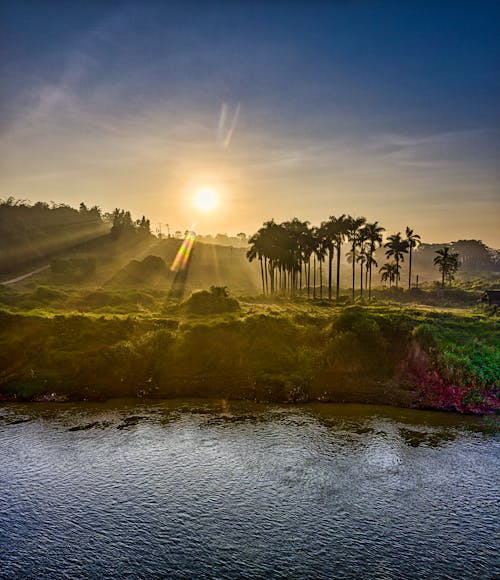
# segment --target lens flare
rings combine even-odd
[[[177,271],[181,271],[185,269],[188,263],[190,256],[196,237],[196,232],[192,229],[187,231],[184,239],[170,268],[171,272]]]

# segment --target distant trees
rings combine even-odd
[[[499,252],[487,247],[481,240],[459,240],[452,243],[450,247],[451,251],[459,254],[459,258],[460,268],[466,271],[473,272],[484,270],[491,270],[498,269],[499,264],[498,260],[499,256]]]
[[[23,264],[37,260],[44,260],[61,251],[104,235],[110,229],[103,221],[100,208],[96,206],[88,208],[83,202],[77,210],[65,204],[42,202],[31,203],[27,200],[19,200],[12,196],[0,201],[0,270],[7,272],[19,269]]]
[[[112,212],[105,215],[105,219],[112,224],[111,231],[111,237],[116,240],[121,239],[119,238],[133,236],[138,234],[143,237],[151,237],[150,220],[145,218],[145,216],[133,222],[130,211],[126,211],[122,209],[117,208]]]
[[[442,275],[441,287],[444,288],[446,278],[451,286],[454,276],[459,267],[459,254],[451,252],[449,247],[443,247],[435,252],[436,256],[433,261],[434,265],[438,266],[438,270]]]
[[[83,251],[89,248],[89,243],[110,233],[114,240],[131,234],[139,240],[151,236],[150,222],[145,216],[133,222],[130,212],[117,208],[113,212],[104,214],[98,205],[90,206],[81,201],[77,209],[63,203],[59,203],[39,201],[33,204],[27,200],[19,200],[10,195],[7,199],[0,199],[0,271],[8,272],[17,270],[25,263],[50,259],[61,252],[84,244]]]
[[[337,263],[336,282],[336,297],[339,298],[340,288],[340,273],[341,247],[345,241],[349,243],[349,250],[346,255],[347,261],[351,264],[352,280],[352,298],[356,291],[356,268],[359,268],[359,293],[362,298],[364,290],[368,288],[368,296],[371,300],[372,278],[372,269],[379,266],[374,256],[377,250],[382,244],[382,235],[385,230],[378,222],[368,223],[364,217],[357,217],[343,214],[338,217],[332,216],[318,227],[313,226],[296,218],[280,224],[272,220],[266,222],[249,240],[249,248],[247,254],[248,261],[259,260],[263,294],[283,293],[293,296],[304,289],[304,280],[309,298],[311,283],[311,266],[313,270],[313,298],[317,298],[316,274],[318,269],[319,285],[319,298],[323,298],[323,282],[325,261],[328,261],[328,300],[333,298],[333,264],[336,256]],[[389,236],[385,245],[386,257],[393,259],[382,267],[381,272],[383,279],[397,286],[401,276],[401,264],[410,247],[410,242],[414,248],[420,238],[407,227],[407,235],[413,240],[405,239],[399,233]]]

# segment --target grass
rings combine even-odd
[[[183,303],[169,299],[167,291],[156,289],[86,289],[39,286],[20,293],[6,287],[0,290],[0,395],[28,399],[53,391],[74,399],[125,396],[159,397],[208,396],[269,401],[295,401],[318,400],[382,403],[447,408],[451,395],[443,394],[438,402],[434,394],[442,388],[428,378],[435,372],[441,381],[460,390],[460,406],[467,397],[473,402],[464,410],[481,409],[486,396],[497,399],[500,358],[498,319],[475,309],[444,309],[378,302],[372,305],[342,306],[326,301],[244,298],[237,301],[220,291],[205,292]],[[416,343],[422,351],[426,363],[421,369],[411,358]]]

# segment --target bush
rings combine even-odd
[[[220,287],[212,286],[209,291],[206,290],[193,293],[183,304],[182,306],[185,311],[195,314],[216,314],[230,312],[235,312],[240,310],[240,306],[238,301],[230,296],[226,287]]]

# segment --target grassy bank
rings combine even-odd
[[[218,397],[264,401],[306,401],[361,402],[435,408],[477,413],[498,409],[498,378],[500,374],[500,346],[497,320],[478,313],[450,312],[396,306],[344,307],[281,301],[266,303],[243,301],[229,313],[200,315],[199,300],[196,308],[164,300],[160,312],[137,312],[133,315],[49,311],[40,309],[21,312],[6,308],[0,311],[0,396],[25,400],[50,397],[52,393],[71,399],[97,399],[122,396],[155,397]],[[153,296],[155,303],[161,300],[161,296]]]

